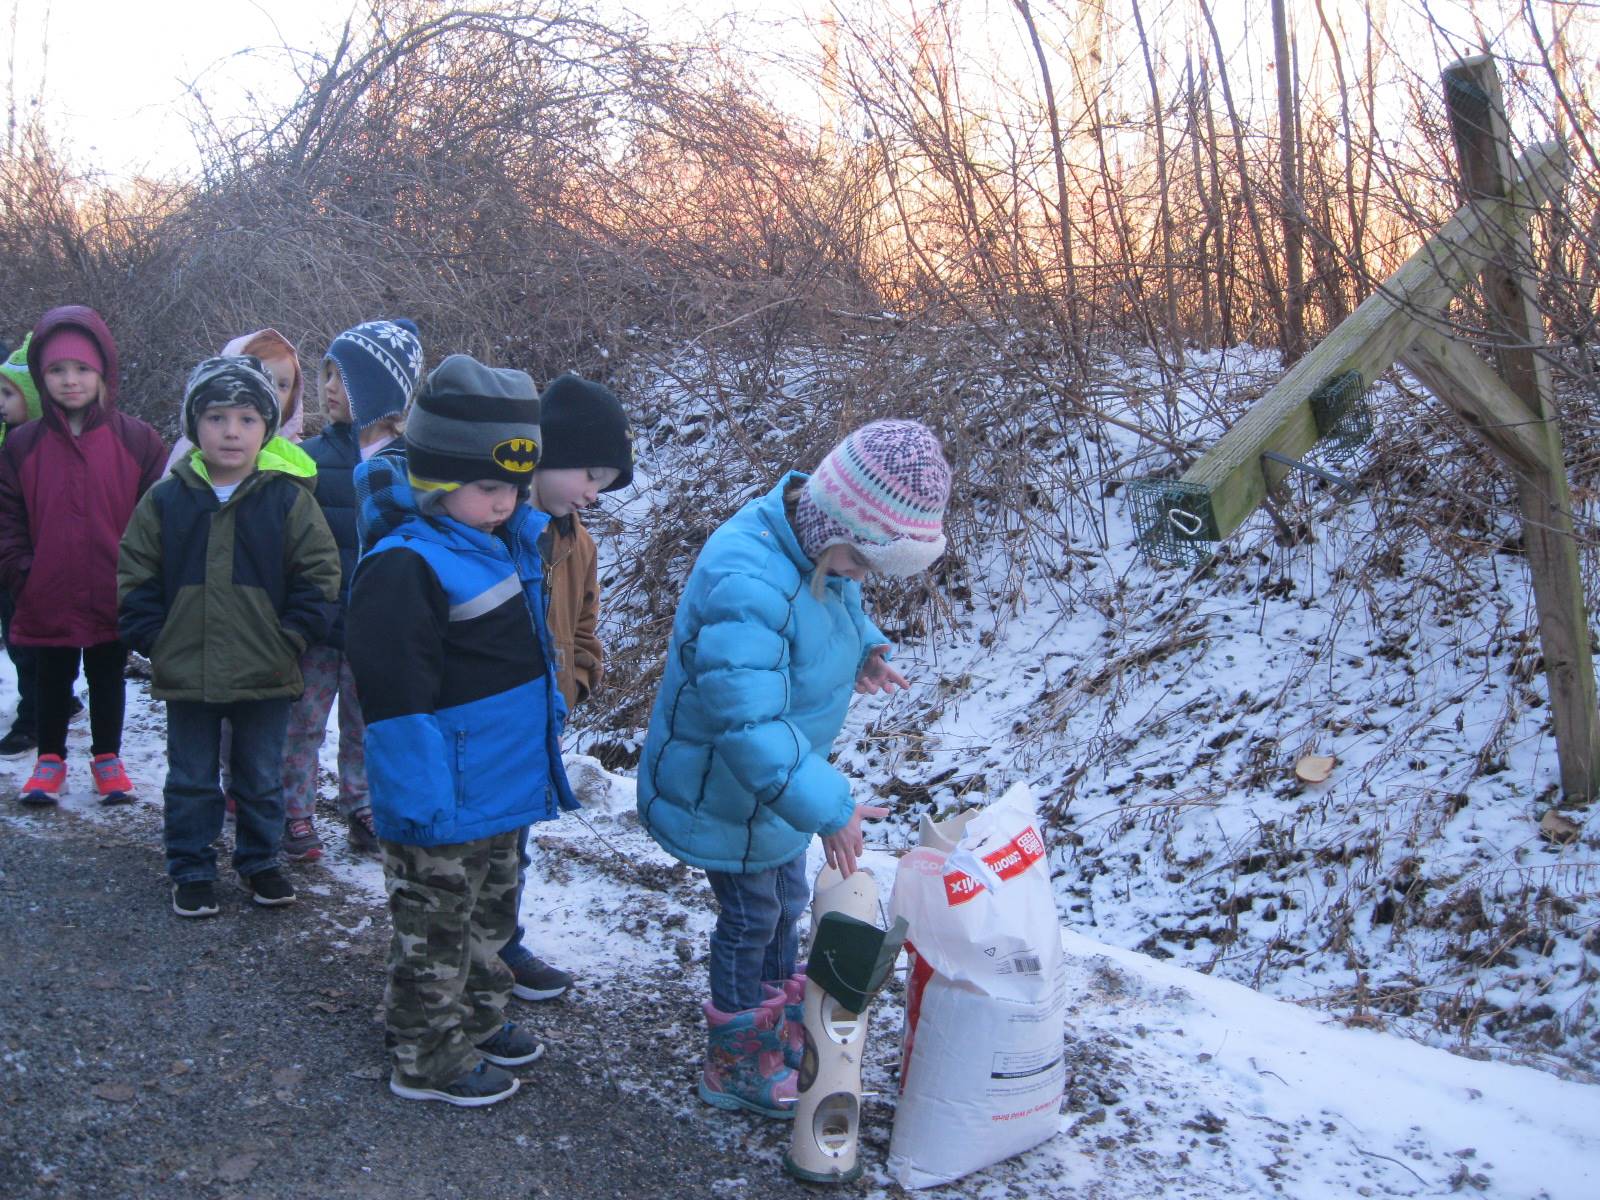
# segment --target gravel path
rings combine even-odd
[[[124,830],[62,811],[0,825],[0,1197],[239,1197],[314,1200],[324,1197],[560,1197],[564,1200],[734,1196],[756,1191],[765,1199],[812,1194],[773,1169],[788,1134],[770,1123],[717,1115],[691,1100],[698,1032],[689,988],[676,977],[642,980],[634,988],[598,987],[551,1004],[511,1006],[547,1039],[547,1057],[523,1071],[524,1087],[511,1100],[479,1112],[401,1101],[388,1094],[379,1020],[387,923],[380,907],[321,876],[329,891],[275,912],[253,907],[224,870],[219,918],[185,922],[170,912],[157,832],[146,814],[132,814]]]

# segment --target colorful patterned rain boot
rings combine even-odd
[[[702,1101],[725,1110],[742,1109],[777,1119],[792,1119],[798,1078],[785,1064],[780,1025],[784,1017],[785,997],[780,991],[756,1008],[728,1014],[716,1009],[708,1000],[703,1006],[709,1029],[707,1056],[698,1089]]]
[[[791,977],[780,984],[768,982],[762,985],[769,1000],[776,996],[782,996],[784,1001],[783,1016],[779,1031],[783,1047],[785,1065],[794,1071],[799,1069],[805,1048],[804,1003],[806,988],[806,978],[803,965]]]

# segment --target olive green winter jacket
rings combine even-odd
[[[338,550],[314,496],[315,466],[302,450],[281,438],[274,438],[260,451],[255,472],[242,481],[226,503],[219,503],[197,450],[143,496],[122,541],[118,566],[119,634],[128,645],[150,657],[153,668],[152,694],[156,699],[213,703],[298,697],[304,688],[298,660],[306,646],[325,639],[337,612],[340,577]]]

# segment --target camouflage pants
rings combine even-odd
[[[349,662],[340,649],[322,644],[308,648],[299,660],[306,690],[291,707],[284,756],[284,794],[287,820],[312,817],[316,808],[319,753],[326,736],[328,720],[337,696],[339,738],[338,743],[339,811],[344,817],[369,804],[364,752],[365,726]]]
[[[478,1064],[476,1045],[498,1030],[511,993],[512,975],[496,953],[515,930],[518,869],[516,830],[485,839],[454,845],[419,847],[382,840],[380,844],[389,906],[393,924],[385,999],[387,1042],[400,1083],[416,1087],[444,1086]]]

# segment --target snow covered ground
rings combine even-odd
[[[1310,539],[1280,546],[1266,513],[1257,513],[1199,570],[1154,563],[1137,547],[1126,481],[1173,469],[1170,455],[1111,421],[1059,423],[1061,407],[1088,406],[1204,449],[1278,374],[1275,356],[1246,349],[1191,355],[1183,378],[1166,384],[1138,358],[1105,363],[1103,390],[1070,405],[994,401],[1007,379],[951,378],[967,422],[947,435],[947,449],[977,509],[955,529],[934,599],[891,626],[912,691],[855,705],[835,754],[863,790],[895,810],[881,837],[890,848],[908,845],[920,815],[978,801],[1024,779],[1040,799],[1061,915],[1084,933],[1435,1044],[1593,1076],[1600,1057],[1600,832],[1571,809],[1569,834],[1551,835],[1559,790],[1535,611],[1513,495],[1427,399],[1382,381],[1370,396],[1378,435],[1343,464],[1311,455],[1355,481],[1354,500],[1294,477],[1276,507]],[[603,569],[623,579],[652,531],[714,501],[730,504],[769,485],[771,469],[751,470],[730,451],[706,489],[704,463],[734,440],[720,411],[682,384],[701,368],[680,363],[636,390],[647,414],[638,487],[598,527]],[[778,462],[855,366],[809,359],[774,372],[766,438]],[[650,597],[621,592],[605,633],[618,640],[650,621]],[[1294,765],[1305,754],[1333,755],[1337,765],[1324,783],[1298,780]],[[1593,528],[1596,490],[1579,476],[1573,490],[1579,527]],[[579,736],[579,748],[637,738],[642,731],[599,728]],[[906,587],[890,582],[875,591],[880,611],[896,605]],[[1587,564],[1590,612],[1600,607],[1600,571]],[[1003,491],[990,481],[1020,469]]]

